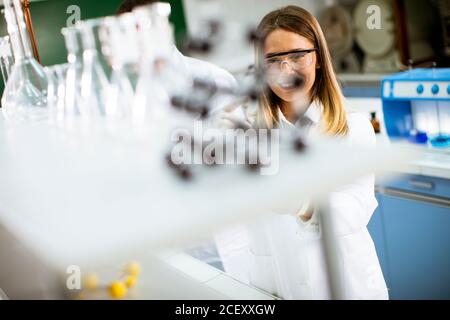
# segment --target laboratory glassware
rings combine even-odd
[[[20,0],[4,0],[4,12],[7,24],[7,29],[12,45],[15,62],[2,97],[2,104],[5,116],[10,120],[19,121],[27,120],[40,121],[46,119],[47,93],[48,81],[42,66],[37,62],[32,53],[29,35],[24,18],[24,15]]]
[[[99,41],[99,28],[103,22],[103,19],[94,19],[78,23],[77,27],[81,34],[83,49],[83,59],[81,77],[81,102],[82,108],[86,111],[86,115],[90,117],[106,117],[114,114],[115,110],[110,106],[114,105],[111,101],[112,97],[110,88],[110,84],[104,68],[101,63],[100,53],[97,48]]]
[[[139,69],[140,55],[138,43],[138,35],[137,22],[135,16],[131,13],[126,13],[119,16],[118,19],[119,24],[121,27],[123,39],[126,39],[126,46],[120,46],[121,51],[121,55],[123,58],[123,67],[135,91],[139,74]],[[129,48],[125,47],[129,45]]]
[[[169,17],[171,13],[171,4],[158,2],[141,8],[142,14],[147,14],[155,34],[156,49],[154,53],[155,63],[155,75],[163,85],[170,96],[177,94],[190,92],[192,88],[193,83],[185,64],[181,62],[181,55],[176,48],[174,38],[174,30],[173,25],[169,22]]]
[[[6,85],[8,78],[9,78],[14,61],[11,45],[9,38],[9,36],[5,36],[0,38],[0,66],[3,80],[5,85]]]
[[[162,119],[168,116],[170,110],[170,98],[169,96],[171,89],[181,88],[178,81],[188,72],[179,69],[177,73],[167,73],[171,66],[171,56],[173,52],[173,30],[168,21],[168,17],[170,13],[170,4],[157,3],[151,5],[139,7],[133,10],[137,22],[141,56],[140,60],[140,73],[132,108],[132,116],[134,121],[139,122],[149,119]]]
[[[102,51],[112,70],[110,80],[111,106],[110,104],[111,113],[118,117],[125,118],[131,114],[131,106],[129,102],[133,100],[136,81],[137,64],[139,60],[139,56],[136,33],[137,33],[136,23],[133,15],[128,13],[122,15],[118,18],[110,17],[105,18],[99,29],[99,33]]]
[[[67,114],[65,106],[66,96],[66,80],[68,68],[68,64],[62,64],[44,68],[48,78],[48,104],[49,120],[51,124],[62,124],[66,116],[72,116]]]
[[[65,88],[65,116],[69,117],[82,114],[87,114],[88,108],[82,104],[81,97],[81,85],[83,61],[83,54],[81,38],[81,31],[75,27],[62,28],[62,33],[64,37],[66,47],[68,54],[67,59],[68,63]]]
[[[55,71],[54,67],[44,67],[44,71],[46,75],[48,81],[47,96],[48,105],[49,109],[53,108],[56,104],[57,96],[57,83]]]

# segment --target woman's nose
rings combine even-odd
[[[292,69],[292,68],[288,61],[284,60],[283,62],[282,60],[280,67],[280,71],[284,72],[289,71],[293,70]]]

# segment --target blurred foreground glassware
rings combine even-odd
[[[44,69],[47,75],[49,85],[48,86],[48,107],[49,117],[50,123],[55,124],[62,124],[67,117],[68,119],[71,115],[66,113],[66,83],[67,73],[69,66],[68,64],[62,64],[49,67]]]
[[[170,4],[157,3],[150,5],[136,8],[133,12],[137,22],[141,56],[140,69],[140,74],[133,103],[133,120],[137,122],[145,121],[145,119],[164,119],[171,110],[169,94],[170,88],[177,88],[178,78],[183,77],[183,72],[179,70],[177,75],[169,78],[165,86],[160,75],[169,63],[173,51],[173,30],[168,21],[168,17],[170,14]]]
[[[4,91],[2,98],[2,103],[4,114],[9,120],[18,121],[30,120],[35,121],[42,121],[47,119],[47,92],[48,82],[43,68],[35,59],[32,53],[29,35],[26,25],[23,11],[20,0],[4,0],[4,10],[8,31],[12,45],[15,62]]]
[[[128,13],[117,17],[109,17],[105,18],[103,23],[99,30],[102,50],[103,54],[110,65],[112,70],[110,79],[111,93],[110,102],[111,114],[117,117],[124,118],[131,116],[131,102],[133,101],[137,79],[137,74],[139,58],[139,49],[137,43],[137,33],[136,20],[132,14]]]
[[[12,70],[12,67],[14,63],[14,59],[12,51],[11,44],[9,38],[9,36],[5,36],[0,38],[0,67],[4,84],[6,85],[8,79]]]
[[[65,117],[69,117],[87,113],[86,107],[83,108],[81,97],[81,83],[83,67],[83,54],[81,38],[81,31],[77,28],[71,27],[69,28],[63,28],[62,31],[65,41],[66,48],[68,53],[67,60],[68,62],[65,89]]]
[[[91,117],[103,117],[115,114],[116,111],[113,106],[110,85],[106,74],[100,62],[99,53],[96,46],[100,42],[99,37],[99,29],[104,19],[94,19],[81,22],[76,26],[81,34],[83,49],[83,58],[81,78],[81,101],[80,110],[82,110],[81,114]]]

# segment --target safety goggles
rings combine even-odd
[[[295,70],[300,70],[311,65],[313,61],[311,53],[317,51],[316,47],[311,49],[299,50],[294,50],[286,52],[277,53],[266,55],[264,62],[264,65],[267,72],[272,73],[276,73],[281,72],[283,65],[287,64]]]

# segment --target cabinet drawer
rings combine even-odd
[[[443,179],[418,175],[402,175],[390,181],[383,181],[377,184],[378,188],[383,188],[394,189],[420,194],[427,195],[433,197],[448,199],[450,200],[450,180]]]

